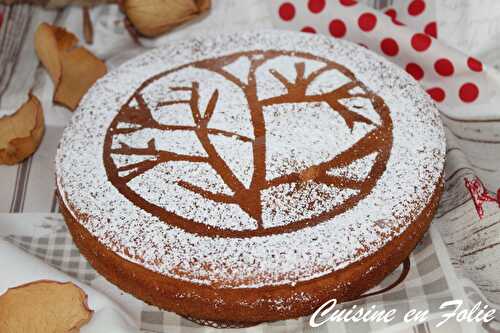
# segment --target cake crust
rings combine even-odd
[[[92,266],[110,282],[147,303],[196,321],[200,323],[207,321],[219,327],[239,327],[250,326],[265,322],[297,318],[311,314],[324,303],[333,298],[340,302],[358,299],[362,294],[378,284],[407,258],[428,229],[438,206],[444,185],[441,179],[428,205],[417,218],[405,231],[376,253],[346,268],[310,281],[284,286],[236,289],[206,287],[166,277],[122,258],[104,246],[72,217],[62,200],[59,201],[62,214],[75,243]]]

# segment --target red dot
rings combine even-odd
[[[390,38],[386,38],[384,39],[383,39],[380,46],[384,54],[386,54],[388,56],[393,56],[397,55],[399,51],[399,47],[397,43],[394,39]]]
[[[425,51],[426,50],[430,47],[431,43],[431,38],[428,36],[422,33],[417,33],[415,34],[414,34],[411,40],[411,44],[414,49],[419,52]]]
[[[349,6],[356,5],[357,3],[357,1],[353,0],[339,0],[340,3],[345,6]]]
[[[308,6],[309,10],[313,13],[320,13],[325,7],[325,0],[309,0],[308,2]]]
[[[295,15],[295,8],[293,4],[288,2],[287,3],[283,3],[279,8],[279,16],[285,21],[289,21],[293,19]]]
[[[477,86],[473,83],[469,82],[464,84],[460,87],[459,94],[459,96],[462,101],[466,103],[470,103],[477,99],[477,98],[479,94],[479,90]]]
[[[358,22],[360,29],[366,32],[373,30],[377,22],[377,19],[375,15],[371,13],[364,13],[359,17]]]
[[[331,21],[329,25],[329,30],[330,34],[334,37],[339,38],[343,37],[346,33],[346,26],[343,21],[342,21],[339,19],[335,19]]]
[[[431,36],[435,38],[437,38],[437,26],[436,22],[430,22],[425,26],[424,31],[426,34]]]
[[[411,75],[412,75],[415,80],[420,80],[422,79],[424,75],[424,71],[423,70],[418,64],[414,63],[410,63],[406,65],[406,71]]]
[[[470,70],[471,69],[473,71],[480,72],[483,70],[483,66],[481,62],[478,60],[472,57],[469,57],[467,61],[467,64]]]
[[[389,9],[384,13],[387,15],[390,17],[391,17],[392,22],[397,25],[404,25],[396,18],[397,16],[397,12],[393,9]]]
[[[449,59],[443,58],[437,60],[434,64],[434,68],[437,73],[442,76],[449,76],[453,74],[454,72],[454,67],[452,63]]]
[[[421,14],[425,9],[426,5],[424,1],[422,0],[413,0],[408,7],[408,13],[413,16],[416,16]]]
[[[305,28],[304,26],[301,30],[302,32],[311,33],[316,33],[316,31],[313,27],[307,26]]]
[[[397,15],[397,13],[395,9],[387,9],[389,10],[385,11],[385,14],[389,16],[393,19],[395,19]]]
[[[437,102],[442,102],[445,98],[445,94],[444,90],[438,87],[434,87],[427,90],[427,92],[430,96],[431,98]]]

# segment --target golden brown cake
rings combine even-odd
[[[443,128],[434,104],[410,76],[368,50],[346,42],[308,34],[274,31],[262,31],[192,39],[148,52],[110,72],[88,92],[63,135],[56,159],[57,187],[64,216],[76,244],[98,272],[114,284],[146,302],[195,320],[241,325],[305,316],[332,297],[340,301],[354,299],[381,281],[408,256],[430,224],[441,193],[445,146]]]

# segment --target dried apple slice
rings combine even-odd
[[[77,107],[82,97],[95,82],[107,72],[106,65],[87,50],[83,48],[76,48],[65,53],[61,59],[62,69],[62,75],[58,85],[57,85],[54,97],[54,101],[64,105],[73,111]]]
[[[44,130],[44,120],[42,107],[37,97],[30,94],[28,99],[14,114],[0,118],[0,164],[6,164],[11,165],[20,162],[32,154],[38,147],[42,138]]]
[[[73,48],[77,45],[78,41],[76,36],[62,28],[50,25],[46,23],[41,23],[38,27],[35,33],[35,50],[40,60],[49,73],[54,83],[57,85],[61,77],[62,72],[61,57],[61,53],[62,53]]]
[[[49,73],[55,85],[54,101],[74,110],[83,96],[94,83],[107,72],[106,65],[88,50],[82,47],[77,47],[78,41],[77,37],[73,34],[62,28],[44,23],[39,25],[35,34],[35,50],[40,60]]]
[[[87,296],[83,290],[71,282],[63,283],[55,281],[45,280],[40,280],[8,289],[7,292],[0,296],[0,332],[10,333],[19,332],[38,332],[42,333],[55,332],[79,332],[79,328],[89,322],[94,312],[88,308],[87,301]]]
[[[145,1],[141,0],[124,0],[123,5],[123,9],[128,18],[138,32],[147,37],[154,37],[167,32],[177,26],[199,16],[211,8],[211,0],[176,0],[172,1],[156,0]]]

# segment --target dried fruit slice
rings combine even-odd
[[[28,101],[23,104],[14,114],[0,118],[0,164],[7,164],[11,165],[19,162],[31,155],[37,148],[41,140],[44,130],[44,120],[42,107],[36,96],[30,94]]]
[[[170,1],[156,0],[152,1],[132,0],[125,0],[123,4],[123,8],[128,18],[136,29],[143,35],[147,37],[154,37],[166,32],[183,23],[193,19],[210,9],[211,5],[211,0],[180,0]]]
[[[78,41],[76,36],[62,28],[56,26],[52,26],[46,23],[42,23],[38,27],[35,33],[35,50],[40,60],[49,73],[53,81],[57,85],[59,82],[62,74],[61,53],[62,53],[73,48],[77,45]]]
[[[19,332],[38,332],[42,333],[49,332],[78,332],[80,327],[84,325],[90,321],[93,311],[88,308],[87,303],[87,296],[82,289],[70,282],[64,283],[47,280],[40,280],[8,289],[7,292],[0,296],[0,332],[10,333]]]
[[[81,47],[77,47],[78,40],[76,36],[62,28],[45,23],[39,25],[35,35],[35,50],[40,60],[49,73],[55,85],[54,101],[68,107],[69,109],[74,110],[83,96],[94,83],[107,72],[106,65],[88,50]]]
[[[62,69],[61,80],[57,86],[54,97],[54,101],[66,106],[72,110],[76,109],[82,97],[95,82],[107,72],[106,65],[87,50],[83,48],[77,48],[67,52],[61,59]]]

